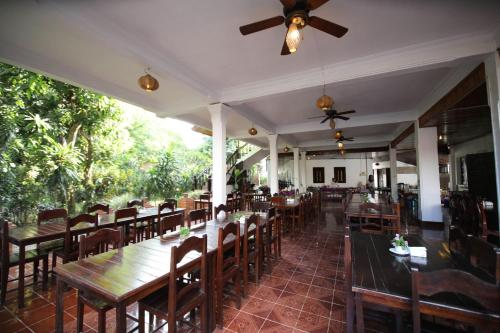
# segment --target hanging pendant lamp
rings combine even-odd
[[[159,87],[159,81],[147,72],[151,69],[149,68],[145,70],[145,75],[141,76],[138,80],[138,83],[140,87],[146,91],[151,92],[157,90]]]

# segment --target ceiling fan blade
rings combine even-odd
[[[242,35],[247,35],[253,33],[270,28],[283,24],[285,20],[283,16],[278,16],[246,25],[244,25],[239,28]]]
[[[280,0],[280,1],[283,5],[285,8],[289,8],[294,6],[296,2],[296,0]]]
[[[283,43],[282,49],[281,52],[282,57],[284,55],[288,55],[292,53],[289,50],[288,46],[286,42],[286,38]]]
[[[350,137],[352,138],[344,138],[345,141],[354,141],[354,138]]]
[[[310,0],[307,2],[307,6],[309,10],[314,10],[318,8],[330,0]]]
[[[326,122],[326,121],[330,119],[330,117],[328,116],[319,123],[322,124]]]
[[[348,120],[351,118],[347,117],[336,115],[335,118],[344,120]]]
[[[312,117],[308,117],[307,119],[311,119],[324,118],[324,116],[316,116]]]
[[[349,111],[338,112],[337,114],[339,115],[348,114],[354,113],[357,111],[353,110],[349,110]]]
[[[309,19],[309,25],[317,29],[334,36],[339,38],[343,36],[347,33],[348,29],[344,27],[334,23],[315,16],[311,16]]]

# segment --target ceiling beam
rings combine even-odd
[[[359,146],[368,147],[379,145],[388,145],[393,135],[378,135],[376,136],[355,137],[355,141],[350,142],[348,141],[344,142],[345,147],[349,147],[362,148]],[[317,140],[298,142],[297,145],[301,148],[321,147],[325,147],[336,146],[336,141],[332,138],[333,139],[323,140]]]
[[[484,63],[482,63],[469,74],[444,96],[422,115],[419,118],[419,127],[435,126],[430,123],[441,115],[441,114],[452,108],[485,82],[486,79]]]
[[[337,120],[337,127],[342,129],[365,126],[369,126],[398,123],[401,122],[414,121],[417,116],[416,112],[413,109],[408,111],[381,113],[375,115],[359,116],[352,116],[349,121]],[[329,122],[327,122],[320,124],[321,119],[317,120],[285,125],[276,126],[276,134],[291,134],[307,132],[312,132],[326,130],[330,130]]]
[[[383,152],[388,150],[388,146],[377,146],[377,147],[355,148],[350,148],[344,149],[345,153],[352,153],[373,152]],[[306,155],[326,155],[338,153],[340,151],[337,149],[331,149],[329,150],[320,150],[308,151],[307,150]]]
[[[417,44],[347,61],[335,63],[321,68],[314,68],[309,70],[281,76],[266,80],[257,81],[224,89],[220,93],[220,101],[227,103],[234,103],[254,100],[261,97],[318,86],[325,84],[339,83],[362,78],[386,76],[447,66],[449,62],[462,58],[494,52],[497,48],[491,34],[484,34],[464,35]]]
[[[401,142],[414,132],[415,126],[413,122],[409,127],[408,127],[395,138],[391,143],[391,148],[396,148],[399,143]]]

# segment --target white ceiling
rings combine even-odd
[[[233,108],[228,124],[228,134],[247,139],[246,129],[253,124],[259,129],[259,136],[272,132],[283,134],[281,141],[311,144],[320,140],[329,127],[307,118],[322,113],[313,106],[322,91],[322,83],[327,82],[327,93],[333,97],[339,110],[355,108],[357,112],[348,123],[339,122],[339,126],[351,127],[357,137],[368,139],[378,136],[381,143],[387,135],[396,135],[404,123],[417,117],[424,100],[430,100],[444,81],[466,66],[480,62],[485,54],[498,48],[500,20],[500,1],[434,0],[384,0],[330,1],[312,14],[348,27],[350,31],[340,40],[309,27],[305,29],[303,43],[296,54],[283,57],[280,53],[286,27],[278,27],[241,37],[238,26],[281,14],[282,8],[279,0],[182,0],[100,0],[34,0],[29,1],[4,1],[0,3],[0,59],[136,104],[163,116],[175,116],[205,127],[211,127],[206,105],[215,102],[226,102]],[[154,93],[146,93],[137,86],[137,79],[149,65],[160,82],[160,89]]]

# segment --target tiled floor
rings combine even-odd
[[[224,307],[224,329],[217,329],[217,332],[311,332],[317,333],[328,332],[343,332],[345,325],[343,262],[343,239],[339,205],[328,204],[324,209],[319,219],[309,221],[305,231],[296,237],[285,237],[282,246],[282,257],[270,274],[264,274],[259,284],[251,283],[249,295],[243,299],[241,309],[236,309],[235,304],[228,301]],[[26,307],[18,310],[15,292],[9,292],[7,304],[0,311],[0,332],[53,332],[55,323],[55,290],[53,281],[49,291],[43,291],[38,287],[26,287]],[[65,307],[65,332],[75,332],[76,300],[75,290],[66,292]],[[97,314],[86,308],[85,332],[93,332],[97,326]],[[107,318],[107,332],[114,332],[114,311],[108,311]],[[135,305],[128,309],[130,313],[134,313]],[[137,324],[130,320],[130,328]]]

